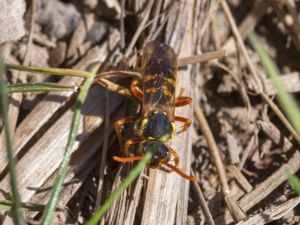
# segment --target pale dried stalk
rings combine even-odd
[[[192,184],[194,187],[195,191],[197,195],[195,196],[197,196],[196,200],[200,206],[203,213],[205,217],[206,221],[208,225],[215,225],[213,218],[209,210],[209,208],[204,196],[204,195],[199,185],[195,180]],[[194,176],[194,173],[191,174]]]
[[[213,136],[212,132],[204,115],[201,109],[197,106],[195,109],[195,114],[196,118],[198,121],[202,131],[203,135],[205,138],[213,160],[217,170],[222,187],[222,191],[224,195],[229,194],[230,190],[226,176],[225,168],[222,161],[219,151],[219,150]]]
[[[225,50],[216,50],[218,51],[214,51],[206,53],[199,55],[186,57],[184,58],[180,58],[178,61],[178,67],[181,67],[186,66],[190,64],[194,64],[203,62],[207,62],[207,61],[215,59],[219,59],[223,58],[227,56],[227,51]]]
[[[245,177],[237,167],[233,165],[231,165],[227,167],[229,171],[233,174],[236,180],[246,192],[250,192],[253,188],[250,183],[249,183]]]

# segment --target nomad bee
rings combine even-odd
[[[175,99],[175,93],[177,66],[177,57],[173,49],[166,44],[155,41],[150,41],[144,48],[141,62],[142,66],[142,91],[139,87],[139,80],[134,79],[131,84],[131,93],[142,102],[142,114],[140,118],[135,118],[130,116],[119,120],[115,123],[115,128],[119,142],[122,146],[122,130],[124,124],[135,123],[135,133],[134,138],[127,140],[124,145],[124,154],[129,155],[129,150],[131,146],[138,145],[137,151],[133,155],[126,157],[114,157],[114,160],[124,163],[141,159],[144,153],[148,151],[156,144],[157,150],[148,164],[149,167],[156,168],[163,164],[179,174],[183,177],[190,180],[195,180],[195,177],[186,175],[182,170],[177,167],[179,160],[178,154],[172,148],[165,144],[170,139],[174,137],[177,132],[175,122],[181,122],[184,124],[182,129],[178,132],[184,132],[191,124],[191,120],[183,117],[175,116],[175,107],[187,105],[192,103],[192,98],[182,96]],[[172,160],[174,165],[168,163]]]

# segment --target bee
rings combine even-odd
[[[179,160],[178,153],[165,143],[178,133],[183,132],[191,125],[191,120],[183,117],[175,116],[175,107],[185,106],[192,103],[192,99],[188,97],[182,96],[176,98],[175,93],[177,69],[177,57],[175,52],[169,45],[155,41],[150,41],[143,49],[143,53],[141,61],[142,75],[142,91],[139,87],[139,79],[134,79],[131,83],[130,89],[133,95],[142,102],[141,116],[137,118],[131,116],[118,120],[115,124],[115,128],[119,142],[122,146],[122,130],[124,125],[130,123],[134,123],[135,137],[126,141],[124,145],[124,154],[129,154],[130,148],[134,145],[138,145],[137,151],[133,156],[125,157],[118,157],[114,156],[114,160],[121,162],[126,162],[140,160],[144,154],[148,151],[156,144],[157,150],[148,164],[150,168],[157,168],[163,164],[179,174],[183,177],[190,180],[195,180],[195,177],[189,176],[177,167]],[[177,131],[175,121],[184,123],[182,129]],[[174,161],[174,165],[170,164],[169,161]]]

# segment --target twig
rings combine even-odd
[[[218,59],[223,58],[227,56],[227,51],[225,50],[216,50],[218,51],[214,51],[206,53],[199,55],[186,57],[184,58],[180,58],[178,61],[178,67],[181,67],[186,66],[190,64],[194,64],[208,61],[214,59]]]
[[[219,153],[219,150],[213,136],[212,131],[211,131],[207,121],[202,111],[199,106],[197,106],[194,111],[196,118],[198,121],[200,125],[203,134],[207,142],[208,147],[210,151],[220,179],[222,186],[222,191],[224,195],[229,194],[230,190],[226,176],[224,165],[223,165],[221,157]]]
[[[98,172],[99,176],[98,188],[97,192],[97,196],[95,206],[95,211],[97,211],[99,209],[101,202],[103,187],[104,176],[104,172],[106,164],[107,155],[108,147],[108,140],[109,134],[108,132],[104,132],[103,143],[102,150],[100,167]],[[105,109],[104,126],[104,130],[109,130],[110,119],[109,104],[109,99],[108,92],[106,92],[105,95]]]
[[[121,49],[124,49],[125,47],[125,36],[124,27],[125,7],[125,0],[121,0],[121,13],[120,18],[121,16],[120,21],[120,28],[121,38],[120,43]]]
[[[214,221],[211,214],[206,201],[203,193],[197,181],[195,181],[191,183],[194,187],[196,192],[196,200],[200,206],[205,218],[208,225],[215,225]],[[195,176],[195,175],[192,171],[192,175]]]
[[[232,173],[236,180],[247,193],[251,191],[254,188],[251,185],[244,176],[238,168],[234,165],[230,165],[229,167],[228,165],[228,170]]]

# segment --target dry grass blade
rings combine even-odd
[[[35,73],[48,74],[54,73],[53,74],[61,76],[75,76],[84,78],[88,78],[90,75],[90,73],[85,71],[75,70],[71,69],[53,68],[32,67],[22,66],[20,65],[6,64],[7,69],[9,69],[23,71]]]
[[[195,190],[196,194],[196,199],[198,202],[204,214],[206,221],[208,225],[215,225],[215,223],[212,216],[210,212],[206,201],[203,193],[198,183],[195,181],[196,182],[192,182],[192,184]]]
[[[192,64],[200,63],[202,62],[206,62],[210,60],[216,59],[220,59],[226,57],[227,55],[227,54],[226,50],[217,50],[219,51],[208,52],[210,53],[205,53],[201,55],[185,57],[186,58],[180,58],[178,61],[178,67],[181,67],[186,66]]]
[[[237,167],[233,165],[231,165],[227,167],[230,172],[232,173],[236,180],[247,193],[251,191],[253,188],[246,178],[245,177]]]
[[[224,195],[226,195],[230,193],[230,189],[228,183],[226,175],[225,168],[222,161],[217,145],[214,139],[213,135],[206,119],[200,107],[196,107],[195,110],[195,115],[200,125],[203,134],[207,142],[208,147],[211,153],[212,158],[217,169],[218,174],[222,185],[222,191]]]

